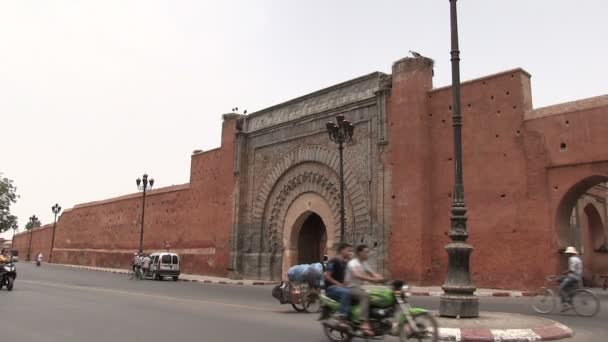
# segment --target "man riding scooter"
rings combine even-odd
[[[380,275],[372,271],[372,270],[367,261],[369,257],[369,248],[365,245],[360,245],[356,247],[356,258],[351,260],[348,262],[346,271],[345,282],[350,289],[353,297],[359,300],[363,322],[361,326],[361,330],[365,336],[373,336],[374,334],[369,323],[369,297],[366,291],[361,287],[365,282],[380,283],[384,282],[384,278]]]

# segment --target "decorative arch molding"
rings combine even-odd
[[[320,145],[309,145],[291,151],[281,158],[262,184],[254,203],[252,214],[252,224],[262,226],[262,234],[263,250],[268,252],[274,251],[282,245],[282,224],[284,224],[285,212],[294,199],[305,192],[314,192],[326,199],[334,213],[334,222],[339,227],[340,214],[339,207],[339,155],[337,151]],[[355,232],[365,231],[369,226],[369,213],[368,206],[363,189],[351,167],[345,161],[344,170],[345,196],[345,211],[347,235],[353,234],[349,230],[354,227]]]

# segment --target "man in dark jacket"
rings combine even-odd
[[[324,274],[325,284],[327,286],[326,293],[329,297],[340,302],[340,307],[338,312],[340,320],[347,320],[351,304],[351,291],[344,283],[347,262],[350,260],[353,252],[352,245],[345,243],[343,243],[338,246],[337,255],[327,263],[327,269]]]

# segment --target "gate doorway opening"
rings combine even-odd
[[[577,249],[583,262],[583,283],[587,286],[599,286],[602,282],[601,276],[608,274],[608,192],[608,180],[604,177],[590,177],[581,181],[573,186],[565,195],[560,204],[557,215],[558,239],[561,253],[566,246],[572,246]],[[568,256],[562,254],[560,258],[560,269],[563,270],[568,268]]]
[[[298,264],[309,264],[323,261],[323,255],[327,254],[327,234],[325,225],[321,217],[315,213],[311,213],[302,224],[298,238],[297,248],[298,252]]]

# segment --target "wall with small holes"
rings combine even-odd
[[[546,275],[553,274],[564,265],[560,252],[568,243],[559,237],[564,234],[559,218],[561,211],[569,215],[577,198],[608,175],[605,163],[608,159],[608,134],[608,96],[539,109],[533,109],[529,74],[520,68],[462,83],[461,106],[463,120],[462,143],[465,201],[468,209],[469,242],[474,248],[471,258],[471,273],[475,285],[483,287],[510,288],[533,288],[543,283]],[[444,246],[449,243],[450,217],[454,180],[453,104],[451,87],[432,89],[432,65],[416,59],[407,59],[396,62],[393,68],[393,85],[389,103],[390,167],[392,171],[390,269],[393,277],[409,279],[420,284],[440,284],[445,281],[448,259]]]

